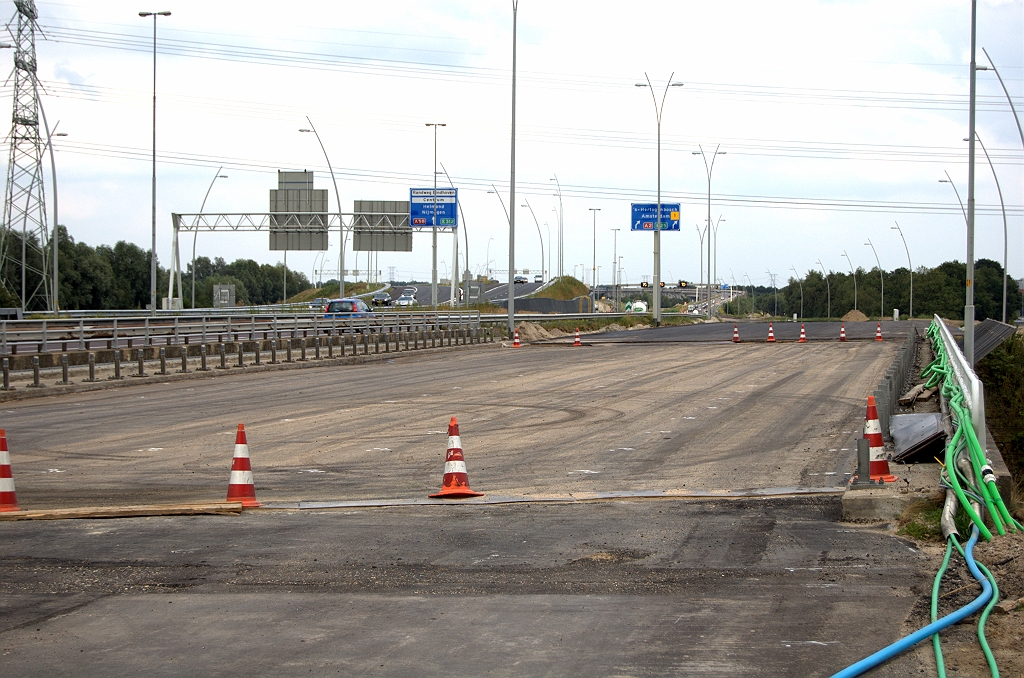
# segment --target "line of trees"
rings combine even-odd
[[[70,237],[62,224],[58,229],[59,279],[59,304],[64,310],[145,309],[150,300],[150,252],[132,243],[120,241],[113,246],[100,245],[95,248]],[[284,265],[261,264],[249,259],[240,259],[228,264],[223,258],[197,257],[195,264],[195,304],[200,308],[212,306],[213,284],[235,284],[236,303],[256,305],[275,303],[283,301]],[[21,285],[20,234],[9,232],[8,255],[4,263],[2,284],[0,288],[0,306],[15,307],[20,305]],[[309,280],[302,272],[288,269],[287,288],[290,293],[296,294],[311,287]],[[183,290],[181,294],[185,307],[191,306],[192,290],[192,266],[190,262],[182,274]],[[157,264],[157,302],[166,295],[170,272]],[[25,286],[30,290],[38,284],[38,280],[28,279]],[[26,273],[32,273],[31,263]]]
[[[786,286],[777,289],[777,315],[784,316],[801,313],[801,281],[803,286],[803,318],[824,318],[829,316],[828,304],[831,295],[831,318],[839,318],[855,308],[854,274],[830,272],[827,281],[820,271],[811,270],[800,282],[791,276]],[[965,301],[966,264],[951,260],[932,268],[920,267],[915,270],[913,278],[914,316],[929,317],[934,314],[951,319],[962,319]],[[877,267],[870,270],[858,268],[856,274],[856,309],[871,317],[892,317],[893,309],[898,308],[902,317],[909,314],[910,288],[910,270],[905,268],[881,272]],[[975,266],[974,294],[976,319],[1001,319],[1004,271],[999,263],[988,259],[979,259]],[[751,297],[745,296],[725,305],[725,313],[734,314],[765,313],[771,315],[776,313],[776,291],[771,287],[753,287]],[[1007,319],[1011,322],[1021,314],[1021,300],[1016,280],[1007,276]],[[884,309],[880,297],[884,280]]]

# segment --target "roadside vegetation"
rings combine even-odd
[[[563,276],[558,278],[549,286],[530,296],[538,298],[546,298],[558,300],[571,300],[581,296],[585,297],[588,296],[590,291],[588,286],[571,276]]]
[[[1013,477],[1015,489],[1015,502],[1019,508],[1024,497],[1024,335],[1019,331],[978,363],[977,371],[984,384],[985,390],[986,422]]]

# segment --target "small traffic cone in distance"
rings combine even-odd
[[[843,342],[847,341],[845,330],[845,325],[843,322],[841,325],[841,330],[840,335],[838,341]]]
[[[881,332],[880,322],[878,322],[875,338],[874,340],[879,342],[883,340]]]
[[[739,336],[738,329],[738,325],[734,323],[734,329],[732,341],[734,343],[741,343],[741,340]]]
[[[256,498],[246,435],[243,424],[239,423],[237,428],[236,439],[227,495],[227,501],[232,502],[236,501],[241,502],[243,507],[249,508],[261,506]]]
[[[441,492],[428,496],[432,498],[463,498],[484,496],[484,493],[475,492],[470,489],[467,470],[463,454],[461,439],[458,423],[456,417],[452,415],[449,425],[449,435],[447,452]]]
[[[895,482],[897,477],[891,474],[884,448],[884,444],[874,396],[868,396],[867,406],[864,429],[864,437],[869,441],[870,451],[869,475],[872,480],[880,480],[884,482]]]
[[[513,348],[517,348],[521,346],[520,342],[519,333],[518,329],[514,329],[514,335]]]
[[[575,347],[579,347],[582,345],[580,339],[580,334],[578,328],[576,328],[575,332],[575,336],[573,346]]]
[[[17,505],[15,489],[6,437],[5,429],[0,429],[0,512],[13,512],[22,510]]]
[[[775,343],[776,341],[773,330],[773,325],[770,321],[769,325],[768,336],[765,342],[771,343]]]
[[[801,327],[800,336],[798,342],[799,343],[806,343],[807,341],[804,324],[802,322]]]

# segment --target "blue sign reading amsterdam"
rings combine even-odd
[[[433,188],[418,189],[412,188],[410,192],[410,210],[409,223],[412,228],[429,228],[434,227],[457,228],[457,189],[453,188]]]
[[[656,221],[657,203],[632,203],[631,231],[656,231]],[[680,203],[661,203],[661,217],[659,221],[658,230],[667,231],[679,231]]]

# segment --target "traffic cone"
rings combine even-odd
[[[741,342],[738,331],[738,325],[734,323],[734,329],[732,341],[735,343],[741,343]]]
[[[462,498],[484,496],[484,494],[475,492],[470,489],[467,470],[463,455],[461,440],[458,424],[456,417],[452,415],[449,425],[448,447],[441,492],[428,496],[432,498]]]
[[[864,437],[869,441],[870,449],[870,462],[869,473],[872,480],[881,480],[885,482],[895,482],[898,478],[891,474],[885,452],[883,439],[874,396],[868,396],[866,415],[864,429]]]
[[[240,423],[237,430],[236,440],[227,496],[227,501],[240,501],[243,507],[256,507],[261,506],[256,499],[254,484],[244,425]]]
[[[880,322],[879,321],[877,328],[875,338],[874,340],[879,342],[883,340],[881,332]]]
[[[801,327],[800,336],[798,342],[799,343],[806,343],[807,341],[804,324],[802,322]]]
[[[838,340],[838,341],[843,342],[847,341],[845,330],[845,323],[841,324],[841,329],[840,336]]]
[[[4,429],[0,429],[0,512],[13,512],[22,510],[17,505],[15,489],[6,438],[6,434]]]
[[[766,341],[769,343],[775,343],[775,338],[773,330],[773,325],[770,321],[769,326],[768,336]]]
[[[573,345],[574,347],[578,347],[582,346],[580,339],[580,334],[578,328],[576,328],[574,341]]]
[[[518,329],[514,329],[514,335],[513,348],[517,348],[521,346],[520,342]]]

